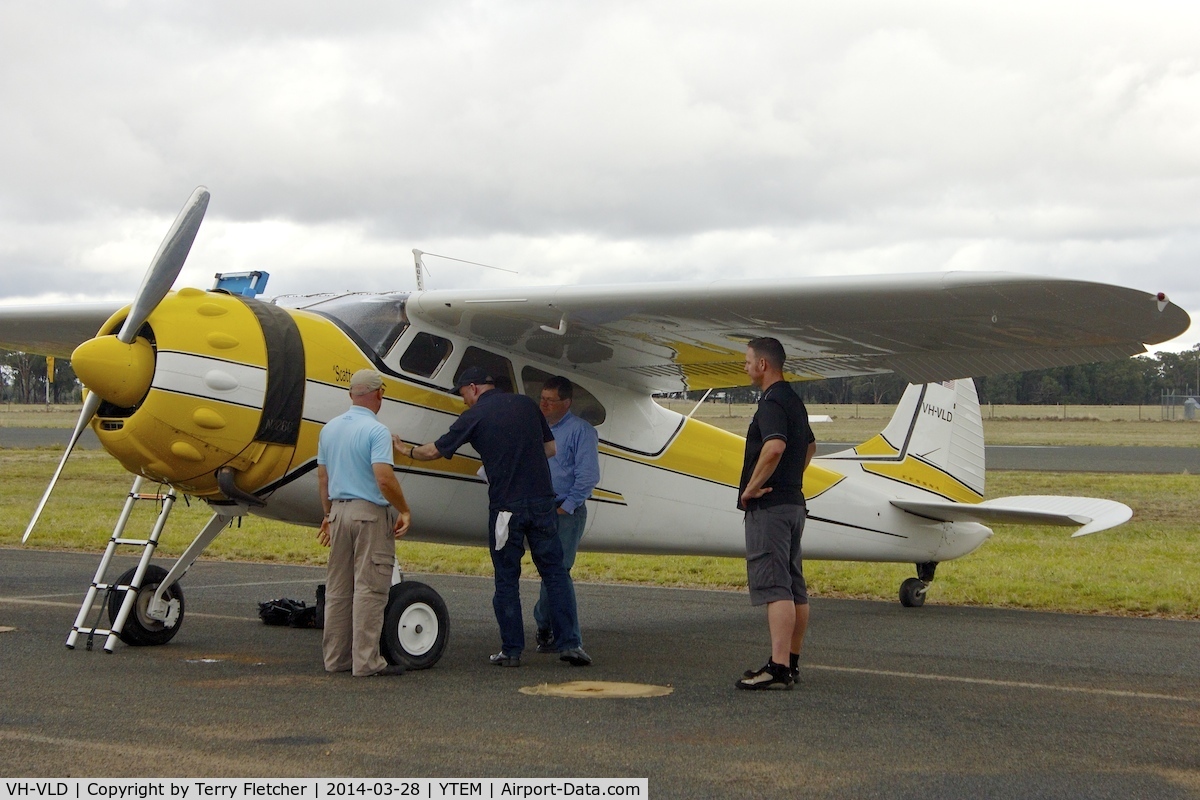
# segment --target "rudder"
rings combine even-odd
[[[901,462],[911,457],[942,471],[982,498],[985,486],[985,455],[982,422],[974,380],[968,379],[908,386],[890,421],[883,431],[850,451],[828,456],[832,460],[854,460],[866,462]]]

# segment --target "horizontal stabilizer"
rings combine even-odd
[[[947,522],[961,521],[988,524],[1001,523],[1082,526],[1071,535],[1077,537],[1111,528],[1130,520],[1133,510],[1121,503],[1105,499],[1059,496],[1014,496],[988,500],[977,504],[933,501],[891,500],[892,505],[915,514]]]

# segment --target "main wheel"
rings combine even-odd
[[[443,599],[434,589],[420,582],[404,581],[391,587],[381,638],[381,652],[389,664],[400,664],[411,670],[428,669],[440,660],[447,644],[449,631],[449,614]]]
[[[899,592],[899,599],[903,606],[908,607],[919,607],[923,605],[925,601],[928,585],[923,581],[918,578],[909,578],[902,582]]]
[[[162,621],[148,617],[147,610],[151,599],[169,573],[159,566],[149,565],[146,570],[131,611],[118,637],[129,646],[154,646],[166,644],[175,636],[182,624],[185,604],[182,590],[177,582],[167,590],[167,601],[178,603],[178,614],[173,625],[168,626]],[[117,589],[109,594],[108,609],[110,623],[114,625],[127,592]],[[118,584],[129,585],[136,572],[136,566],[123,574],[117,580]]]

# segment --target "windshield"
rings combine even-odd
[[[307,310],[327,315],[344,324],[380,356],[385,356],[409,324],[404,309],[409,293],[379,294],[356,293],[339,296],[308,306]]]

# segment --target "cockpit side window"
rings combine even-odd
[[[371,294],[352,294],[340,296],[309,306],[308,310],[327,315],[341,322],[379,355],[385,356],[409,324],[405,311],[405,305],[408,293],[379,295]]]
[[[453,349],[452,343],[447,339],[422,331],[415,334],[399,363],[401,370],[422,377],[432,377],[449,357]]]

